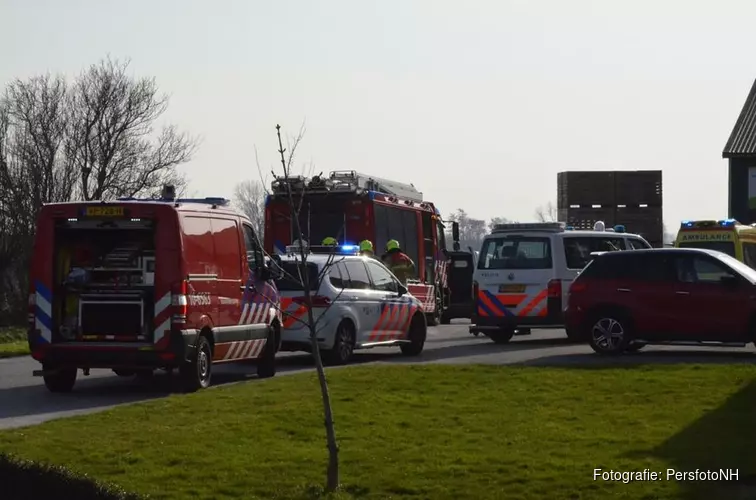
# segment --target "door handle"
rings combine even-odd
[[[360,297],[356,296],[350,296],[348,299],[348,300],[353,301],[359,301],[360,299]]]
[[[687,296],[691,294],[690,293],[686,291],[676,291],[676,294],[679,295]]]
[[[618,287],[617,292],[622,292],[626,293],[631,292],[631,289],[623,288],[619,288]]]

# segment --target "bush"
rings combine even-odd
[[[0,478],[2,478],[3,500],[35,500],[51,498],[86,500],[145,500],[147,497],[127,492],[119,488],[99,482],[84,475],[78,475],[63,467],[37,463],[19,459],[0,452]]]

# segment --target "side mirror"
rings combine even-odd
[[[453,242],[459,242],[459,226],[458,222],[452,222],[452,238]]]
[[[407,287],[401,284],[399,284],[398,287],[398,296],[402,296],[408,293],[408,291]]]

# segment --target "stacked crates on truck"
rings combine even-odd
[[[595,222],[602,221],[609,227],[622,224],[627,232],[640,234],[654,247],[663,247],[662,192],[662,171],[569,171],[558,173],[558,204],[559,220],[576,229],[592,229]]]

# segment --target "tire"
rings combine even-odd
[[[351,321],[344,320],[339,324],[335,333],[333,347],[325,352],[324,361],[329,365],[342,365],[347,363],[352,360],[356,339],[355,329]]]
[[[77,368],[66,368],[64,369],[60,369],[52,373],[46,373],[43,377],[45,385],[50,392],[57,393],[66,393],[71,392],[75,384],[77,376]],[[43,370],[56,370],[52,367],[43,367]]]
[[[276,354],[278,346],[277,343],[278,339],[277,330],[275,324],[269,328],[268,337],[262,353],[257,361],[257,372],[258,378],[264,379],[273,377],[276,373]]]
[[[120,377],[131,377],[135,375],[135,373],[133,370],[119,369],[114,369],[112,370],[114,374]]]
[[[402,354],[406,356],[417,356],[421,354],[423,350],[427,335],[427,326],[422,315],[416,314],[412,319],[409,329],[408,335],[408,339],[412,343],[406,344],[401,344],[400,347]]]
[[[515,330],[514,328],[502,328],[497,332],[488,334],[489,338],[496,344],[507,344],[512,338],[514,334]]]
[[[619,355],[626,351],[630,345],[632,334],[630,321],[625,315],[616,311],[608,310],[601,311],[594,315],[589,323],[590,341],[591,348],[597,353],[603,355]]]
[[[209,387],[211,383],[212,373],[212,350],[208,339],[204,336],[199,336],[192,360],[181,365],[179,370],[181,379],[182,386],[185,392],[195,392],[200,389],[204,389]]]

